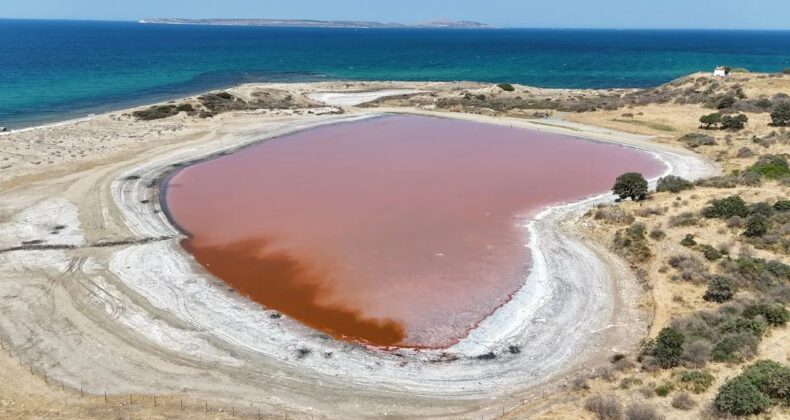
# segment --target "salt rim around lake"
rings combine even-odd
[[[174,240],[139,245],[120,250],[111,258],[110,269],[133,291],[158,308],[193,326],[191,331],[158,321],[149,314],[119,318],[158,344],[205,362],[256,369],[266,366],[330,383],[368,395],[377,393],[478,399],[508,384],[514,390],[545,383],[578,367],[598,353],[629,350],[644,333],[647,322],[635,300],[641,291],[629,269],[606,251],[584,244],[570,232],[564,221],[596,203],[612,201],[610,192],[545,209],[532,220],[523,220],[530,234],[534,268],[522,289],[460,342],[445,350],[409,350],[388,351],[332,340],[288,318],[277,319],[254,303],[232,292],[208,276]],[[139,201],[148,195],[147,186],[159,182],[173,169],[172,162],[193,162],[280,135],[327,124],[371,118],[381,114],[360,114],[350,117],[335,117],[317,122],[289,124],[280,129],[225,138],[221,143],[179,151],[125,172],[113,186],[113,194],[131,231],[147,236],[167,236],[178,232],[162,214],[154,214]],[[693,179],[713,173],[716,169],[698,157],[655,146],[642,140],[622,142],[655,155],[668,164],[667,172]],[[603,141],[619,142],[617,134],[599,135],[593,131],[585,134]],[[559,127],[544,129],[575,135],[572,131]],[[225,346],[210,345],[215,338],[225,342]],[[134,182],[120,181],[131,176],[139,177]],[[480,118],[473,116],[452,116],[467,119]],[[610,343],[619,343],[623,347],[612,348]]]
[[[445,348],[457,342],[521,288],[529,270],[529,252],[519,220],[552,203],[607,189],[616,175],[635,170],[654,177],[666,168],[648,154],[620,146],[589,142],[564,136],[481,123],[418,116],[396,115],[296,133],[275,139],[221,157],[182,168],[168,179],[165,200],[169,217],[190,236],[181,244],[210,272],[242,294],[272,310],[277,310],[336,338],[380,346]]]

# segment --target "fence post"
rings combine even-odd
[[[80,387],[80,394],[81,398],[84,396],[82,387]]]
[[[104,394],[104,398],[106,404],[107,402],[107,394],[105,390]]]
[[[207,414],[208,410],[207,401],[206,403],[205,401],[205,411]]]
[[[183,399],[180,400],[180,406],[182,412],[183,410]]]
[[[155,408],[157,405],[156,400],[156,396],[153,396],[154,406]]]

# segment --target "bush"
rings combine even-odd
[[[718,249],[710,245],[704,244],[705,245],[700,245],[699,249],[703,254],[707,261],[715,261],[721,259],[723,255]]]
[[[662,397],[666,397],[667,396],[674,390],[674,385],[673,387],[672,383],[667,382],[660,385],[655,388],[655,392],[658,396]]]
[[[636,403],[632,404],[626,409],[625,416],[627,420],[660,420],[664,418],[655,408],[649,405],[642,403]]]
[[[762,392],[752,383],[748,379],[741,376],[737,376],[724,384],[719,390],[714,402],[715,406],[721,411],[739,416],[758,414],[764,411],[771,406],[771,401],[769,397]]]
[[[684,238],[685,239],[682,239],[680,243],[682,246],[691,247],[695,246],[697,243],[694,239],[694,235],[690,234],[686,234]]]
[[[710,279],[708,287],[703,297],[703,300],[713,302],[722,303],[731,299],[735,293],[734,286],[731,279],[721,276],[714,276]]]
[[[748,169],[749,171],[757,173],[764,177],[771,179],[777,179],[790,174],[790,167],[787,161],[784,157],[776,155],[764,155],[759,158],[757,162]]]
[[[698,339],[684,346],[682,359],[694,366],[701,367],[705,365],[710,359],[713,346],[707,339]]]
[[[666,233],[661,229],[657,227],[656,227],[651,230],[649,234],[650,238],[656,241],[660,241],[664,239],[666,237]]]
[[[771,217],[775,214],[775,210],[772,206],[765,202],[760,202],[754,204],[749,207],[749,211],[751,215],[762,215],[766,217]]]
[[[738,195],[734,195],[729,197],[711,201],[710,205],[702,210],[702,215],[707,218],[729,218],[734,216],[747,217],[749,212],[746,202]]]
[[[671,403],[672,407],[678,409],[686,411],[691,409],[695,407],[696,403],[690,395],[686,392],[682,392],[675,395]]]
[[[781,102],[776,105],[770,115],[772,120],[772,125],[781,127],[790,125],[790,102]]]
[[[723,271],[729,273],[734,279],[738,285],[756,287],[759,289],[766,289],[785,284],[790,280],[790,266],[779,261],[771,260],[770,261],[758,258],[746,256],[741,256],[734,260],[722,261],[722,267]]]
[[[671,368],[679,364],[685,338],[683,334],[671,327],[664,327],[659,333],[653,345],[651,354],[663,368]]]
[[[622,199],[630,198],[635,201],[644,199],[648,191],[648,183],[640,173],[630,172],[621,175],[617,178],[613,187],[612,186],[612,191]]]
[[[511,92],[515,90],[515,89],[511,84],[503,83],[502,84],[498,84],[497,86],[504,91]]]
[[[712,146],[717,144],[717,143],[714,137],[705,134],[697,133],[690,133],[681,137],[679,140],[684,142],[687,146],[691,148],[695,148],[701,146]]]
[[[760,303],[748,305],[743,311],[742,315],[747,318],[753,318],[759,315],[765,319],[767,323],[773,326],[784,326],[790,319],[790,313],[780,304],[775,304]]]
[[[619,420],[623,418],[622,406],[616,396],[599,396],[593,396],[587,399],[585,403],[585,409],[596,415],[597,418],[603,420]]]
[[[790,74],[790,68],[784,68],[782,72],[784,73],[782,74]]]
[[[616,232],[614,240],[614,248],[621,254],[625,256],[632,262],[643,262],[649,259],[652,255],[646,240],[646,226],[640,223],[634,223],[626,229]]]
[[[713,104],[716,109],[724,109],[732,107],[736,102],[736,97],[729,95],[724,95],[718,97],[714,99]]]
[[[656,192],[668,192],[677,193],[684,190],[689,190],[693,188],[693,183],[681,177],[670,175],[658,179],[657,183]]]
[[[790,405],[790,367],[784,366],[774,361],[768,360],[761,360],[747,367],[740,376],[744,378],[769,397],[778,401],[786,405]]]
[[[764,334],[768,327],[768,325],[761,318],[752,318],[742,317],[730,317],[725,319],[719,326],[719,330],[721,333],[728,334],[751,333],[756,337],[760,337]]]
[[[790,211],[790,200],[778,200],[773,206],[774,209],[779,212],[785,212]]]
[[[743,333],[729,334],[722,336],[721,340],[714,345],[711,354],[712,359],[717,362],[740,362],[745,359],[751,358],[755,353],[760,340],[752,332],[741,332]]]
[[[760,214],[756,214],[749,217],[746,222],[745,227],[744,235],[748,237],[761,237],[767,233],[769,228],[769,222],[768,218]]]
[[[755,154],[750,148],[743,146],[745,147],[742,147],[737,151],[736,156],[738,158],[749,158],[755,156]]]
[[[702,116],[699,120],[702,125],[702,128],[707,129],[715,128],[721,121],[722,117],[722,113],[714,113]]]
[[[683,212],[677,215],[669,217],[668,223],[669,227],[688,226],[695,226],[698,224],[698,220],[694,213],[688,212]]]
[[[698,394],[705,392],[713,383],[715,381],[715,377],[707,370],[692,370],[690,371],[685,371],[681,373],[679,378],[680,388]]]
[[[724,129],[734,130],[738,130],[743,129],[748,121],[748,117],[744,114],[738,114],[734,116],[727,115],[723,116],[721,120],[721,127]]]

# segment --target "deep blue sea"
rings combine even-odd
[[[444,81],[461,80],[520,83],[537,86],[575,88],[642,87],[661,84],[679,76],[700,70],[711,71],[715,65],[728,65],[757,71],[776,72],[790,66],[790,31],[592,30],[506,29],[487,30],[273,28],[148,25],[126,22],[0,20],[0,126],[17,128],[191,94],[242,82],[353,79]]]

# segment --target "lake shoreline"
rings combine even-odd
[[[282,370],[279,397],[285,407],[315,406],[332,415],[353,415],[355,408],[330,409],[332,402],[352,397],[370,413],[383,413],[388,402],[402,405],[402,415],[427,411],[439,415],[465,412],[490,396],[501,396],[501,388],[520,395],[547,381],[562,383],[577,369],[610,352],[602,344],[614,338],[630,349],[646,334],[646,322],[633,322],[633,316],[641,311],[620,296],[636,294],[634,277],[606,250],[591,247],[577,238],[570,221],[596,202],[610,201],[611,197],[598,196],[567,205],[551,206],[529,223],[536,250],[544,250],[542,281],[526,281],[528,287],[543,287],[543,291],[524,290],[522,300],[513,300],[477,327],[467,339],[449,349],[457,359],[444,361],[442,352],[404,350],[389,355],[375,349],[327,341],[294,321],[276,318],[206,277],[177,244],[182,235],[169,221],[159,201],[162,177],[184,165],[299,130],[395,112],[465,119],[547,131],[620,144],[658,154],[671,163],[673,173],[692,178],[716,173],[716,168],[687,152],[654,143],[641,137],[554,121],[537,123],[515,119],[405,108],[401,109],[347,109],[341,116],[224,114],[211,121],[194,121],[182,115],[173,120],[137,123],[109,114],[82,121],[12,133],[14,141],[67,127],[79,136],[91,133],[83,127],[126,125],[133,136],[142,125],[156,142],[112,152],[122,156],[62,178],[56,164],[44,174],[23,171],[16,177],[3,178],[1,193],[14,195],[9,207],[29,208],[31,203],[43,203],[54,194],[76,205],[83,240],[75,242],[78,247],[107,235],[138,238],[161,238],[150,243],[123,247],[99,254],[86,247],[74,253],[87,255],[98,267],[82,270],[84,277],[95,278],[101,272],[103,290],[116,290],[111,297],[124,302],[125,311],[106,320],[79,322],[91,336],[117,341],[121,338],[110,326],[135,329],[145,333],[123,334],[122,346],[97,357],[116,361],[119,354],[157,365],[182,359],[211,370],[214,380],[239,381],[233,392],[220,392],[211,382],[197,379],[191,369],[179,368],[180,381],[194,380],[195,395],[218,395],[260,402],[258,381],[240,374],[239,369],[265,373]],[[52,375],[73,387],[82,382],[77,373],[86,369],[111,384],[110,392],[175,393],[177,380],[153,389],[147,385],[157,374],[142,378],[122,377],[89,365],[77,355],[70,355]],[[534,314],[541,309],[548,315],[562,309],[585,324],[555,331],[569,337],[568,330],[580,332],[561,353],[555,348],[536,348]],[[598,275],[597,289],[568,309],[568,301],[544,279],[567,268],[568,261],[552,258],[551,248],[574,250],[578,275],[565,277],[579,287],[588,283],[591,266]],[[64,269],[51,261],[71,260],[70,251],[55,251],[26,256],[6,255],[18,269],[10,283],[35,276],[36,270],[59,272]],[[325,388],[299,388],[299,393],[322,395],[323,405],[310,398],[288,399],[291,387],[314,375],[322,376]],[[26,341],[26,333],[0,321],[0,330],[5,342],[14,347]],[[46,366],[59,355],[44,347],[28,351],[29,363]],[[270,335],[250,336],[241,327],[212,323],[219,318],[263,328]],[[60,302],[96,320],[100,313],[96,307],[76,305],[69,299]],[[35,226],[59,223],[57,216],[43,210],[23,220],[42,218]],[[352,366],[377,366],[362,371],[354,378],[336,378]],[[538,296],[555,299],[552,304],[515,305]],[[624,331],[596,330],[611,323],[630,320]],[[37,315],[21,321],[30,332],[41,328]],[[531,356],[550,357],[540,370],[523,370],[535,364]],[[69,337],[45,336],[51,349]],[[520,355],[506,355],[511,342],[520,346]],[[312,357],[295,358],[301,347],[311,349]],[[605,297],[605,307],[590,306],[594,297]],[[608,315],[598,319],[582,315],[591,311]],[[100,393],[98,386],[85,384],[87,392]],[[139,355],[153,345],[159,354]],[[101,200],[80,198],[87,190]],[[478,359],[489,352],[496,355],[493,361]],[[29,179],[38,179],[36,189],[26,186]],[[12,238],[25,236],[20,225]],[[431,88],[430,84],[412,84],[419,89]],[[332,353],[331,358],[319,358],[319,354]],[[385,384],[376,379],[384,376],[390,380]],[[299,89],[310,91],[309,85],[299,85]],[[615,284],[606,285],[613,274]],[[34,307],[29,315],[41,313]],[[245,85],[235,90],[254,89]],[[166,286],[159,279],[169,278]],[[555,338],[542,337],[548,343]]]

